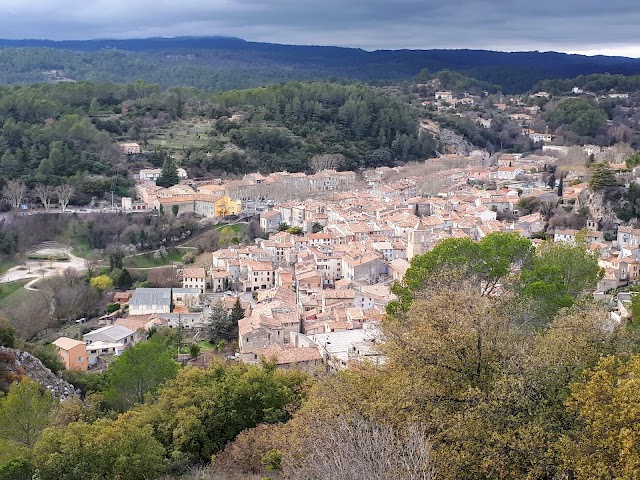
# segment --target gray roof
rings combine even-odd
[[[323,333],[307,335],[310,339],[324,350],[332,354],[337,354],[343,352],[347,352],[353,344],[362,342],[366,340],[379,338],[380,334],[379,329],[367,325],[367,328],[342,331],[338,332]]]
[[[129,302],[130,307],[154,305],[169,305],[171,302],[171,288],[137,288],[133,296]]]
[[[196,288],[173,288],[172,290],[174,294],[200,294],[200,289]]]
[[[102,335],[116,342],[121,340],[134,334],[134,331],[124,326],[120,325],[114,325],[112,326],[108,326],[89,332],[82,337],[86,339],[88,337],[89,341],[94,335]]]

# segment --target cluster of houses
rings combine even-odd
[[[468,157],[464,167],[444,169],[431,175],[443,182],[438,194],[420,195],[423,178],[408,167],[384,167],[363,172],[365,189],[347,188],[355,182],[352,173],[325,171],[310,177],[300,174],[247,175],[243,180],[207,184],[191,187],[183,184],[163,190],[147,181],[138,184],[139,197],[154,206],[194,203],[194,212],[208,216],[197,204],[202,195],[220,199],[220,211],[214,202],[214,216],[225,208],[240,212],[243,203],[265,184],[274,191],[286,184],[323,193],[296,200],[271,198],[271,206],[260,214],[260,225],[270,238],[256,240],[255,244],[234,246],[211,252],[210,261],[182,269],[182,288],[138,289],[115,300],[128,304],[128,314],[104,320],[110,323],[84,335],[81,341],[62,337],[55,342],[68,368],[86,369],[95,364],[101,355],[117,355],[144,337],[144,331],[161,326],[206,329],[210,311],[206,298],[221,298],[229,315],[239,297],[245,316],[238,324],[238,359],[253,364],[264,358],[273,359],[279,367],[320,367],[338,370],[352,368],[365,361],[378,364],[384,362],[377,346],[381,340],[379,324],[388,303],[396,299],[391,290],[392,282],[402,282],[411,260],[447,238],[469,238],[476,241],[493,232],[515,232],[537,243],[547,224],[541,213],[523,214],[518,210],[523,197],[552,205],[562,204],[578,208],[586,198],[588,170],[580,165],[566,171],[562,193],[548,185],[544,170],[558,160],[555,156],[539,155],[502,154],[487,166],[485,157]],[[591,249],[598,252],[605,275],[597,290],[604,292],[638,280],[640,273],[640,230],[620,226],[616,240],[606,241],[596,222],[590,219],[586,233],[558,228],[551,234],[556,242],[573,242],[583,234]],[[640,172],[626,173],[622,164],[611,164],[621,177],[632,181]],[[583,146],[584,154],[592,147]]]
[[[125,198],[122,205],[124,210],[163,210],[170,212],[177,207],[178,213],[191,212],[207,218],[214,218],[251,213],[265,209],[269,202],[264,199],[276,199],[280,197],[312,195],[353,188],[356,181],[356,174],[350,171],[342,172],[334,170],[324,170],[312,175],[301,173],[277,172],[264,176],[259,173],[246,174],[241,180],[223,180],[219,179],[202,182],[188,181],[186,172],[179,167],[180,184],[167,188],[156,185],[161,169],[144,169],[139,172],[135,189],[136,199]]]

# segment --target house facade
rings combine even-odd
[[[70,370],[87,371],[88,369],[88,365],[87,350],[85,342],[65,337],[61,337],[52,343],[56,348],[58,354],[62,360],[66,368]]]

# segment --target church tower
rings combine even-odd
[[[410,261],[415,256],[424,254],[427,249],[427,244],[430,238],[430,233],[424,225],[421,218],[413,230],[408,231],[407,254],[407,260]]]

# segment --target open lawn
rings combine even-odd
[[[214,228],[220,232],[220,237],[219,244],[222,246],[226,245],[230,245],[240,243],[243,233],[246,227],[246,223],[237,223],[235,224],[220,225]]]
[[[201,340],[203,341],[198,342],[198,344],[200,347],[202,352],[210,350],[214,350],[216,348],[210,342],[206,340]]]
[[[1,285],[3,286],[0,295],[0,311],[5,311],[10,309],[30,296],[38,294],[37,292],[30,291],[22,288],[28,281],[33,279],[26,280],[22,280]]]
[[[0,303],[6,298],[12,295],[19,290],[23,288],[24,285],[30,281],[30,279],[26,279],[18,281],[2,284],[0,284]]]
[[[180,262],[187,251],[177,249],[170,249],[164,257],[155,258],[153,253],[144,254],[125,258],[124,261],[124,267],[129,268],[151,268],[171,265],[172,262]]]

